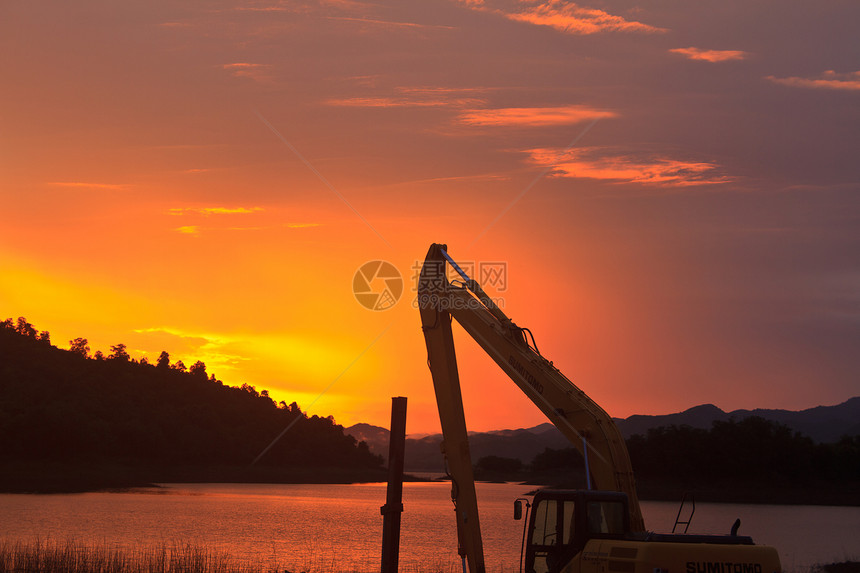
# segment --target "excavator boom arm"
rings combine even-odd
[[[458,537],[461,555],[466,555],[472,573],[484,571],[483,555],[472,468],[451,326],[453,317],[582,454],[586,454],[595,489],[624,492],[629,500],[631,531],[645,531],[631,465],[623,437],[610,416],[547,360],[528,344],[523,329],[519,328],[493,303],[476,282],[466,277],[449,256],[445,245],[434,244],[430,247],[419,278],[418,301],[443,434],[443,446],[453,482],[452,491],[457,513]],[[465,279],[462,284],[452,285],[446,278],[446,262],[452,263]]]

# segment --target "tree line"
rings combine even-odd
[[[679,487],[740,485],[778,487],[794,487],[817,486],[826,483],[856,488],[860,481],[860,436],[844,436],[835,443],[820,444],[782,424],[752,415],[741,420],[715,421],[710,429],[699,429],[688,426],[671,426],[652,429],[645,435],[634,435],[625,441],[638,482],[674,484]],[[478,475],[490,476],[515,475],[527,479],[550,475],[584,475],[584,461],[578,450],[571,447],[560,449],[547,448],[533,458],[531,464],[523,464],[519,459],[491,456],[479,459],[475,468]]]
[[[834,443],[820,444],[782,424],[752,415],[741,420],[715,421],[709,430],[680,426],[663,427],[649,430],[646,435],[635,435],[627,440],[632,464],[638,475],[654,478],[672,478],[684,482],[705,480],[711,482],[741,481],[766,483],[776,485],[805,484],[822,481],[853,483],[860,481],[860,436],[844,436]]]
[[[206,364],[199,360],[188,368],[180,361],[172,362],[165,350],[154,363],[130,357],[126,344],[114,344],[107,355],[97,351],[91,355],[87,338],[72,339],[67,350],[54,347],[47,331],[40,332],[23,317],[0,322],[0,462],[21,461],[44,461],[78,463],[113,462],[184,466],[249,465],[287,426],[290,430],[259,460],[258,465],[286,468],[302,467],[379,468],[383,459],[370,453],[365,443],[345,434],[332,417],[308,416],[296,403],[274,402],[265,391],[243,383],[240,387],[228,386],[206,371]]]

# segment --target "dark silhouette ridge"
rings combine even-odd
[[[366,444],[348,436],[332,417],[307,416],[297,404],[275,403],[266,390],[258,391],[252,386],[230,387],[206,372],[205,364],[198,361],[188,369],[180,362],[170,365],[168,353],[163,352],[156,365],[130,357],[125,344],[112,345],[109,356],[90,355],[87,339],[74,338],[69,351],[57,348],[24,319],[0,321],[0,466],[6,468],[0,482],[52,481],[44,473],[57,474],[60,490],[64,471],[82,482],[100,475],[116,475],[114,482],[171,481],[350,481],[349,473],[380,479],[382,458],[371,453]],[[291,422],[291,430],[252,468],[249,463]],[[106,468],[101,474],[91,468]]]
[[[614,418],[626,439],[638,434],[643,435],[656,428],[673,426],[709,430],[715,422],[741,421],[749,417],[756,416],[784,425],[818,443],[837,443],[844,436],[860,436],[860,397],[856,397],[837,405],[816,407],[798,411],[775,410],[771,409],[739,410],[727,413],[713,405],[700,405],[678,413],[656,416],[634,415],[624,419]],[[548,422],[530,428],[512,429],[470,433],[470,448],[474,462],[485,456],[499,456],[519,459],[525,465],[546,448],[566,449],[570,444],[557,428]],[[407,439],[406,471],[443,471],[440,456],[441,433]],[[383,455],[388,446],[388,429],[366,424],[357,424],[346,428],[345,432],[367,443],[372,452]]]
[[[668,489],[704,491],[712,499],[764,503],[794,503],[860,505],[860,435],[845,435],[833,443],[820,444],[783,424],[756,416],[750,416],[740,420],[714,421],[710,430],[681,426],[652,428],[644,435],[631,436],[627,443],[640,487],[646,497],[666,498]]]
[[[845,436],[832,444],[819,444],[779,423],[752,416],[739,421],[714,422],[710,431],[682,425],[650,429],[646,436],[636,435],[626,441],[635,472],[640,496],[644,499],[678,500],[686,492],[692,492],[700,501],[724,501],[754,503],[845,505],[860,505],[860,436]],[[477,478],[487,480],[525,480],[537,484],[551,484],[567,488],[583,488],[586,484],[583,459],[578,450],[567,447],[559,449],[547,448],[526,466],[519,459],[489,455],[477,460],[475,471]]]
[[[660,427],[677,426],[689,426],[702,429],[709,429],[715,421],[741,420],[755,416],[782,424],[820,443],[832,443],[838,441],[844,435],[860,435],[860,397],[854,397],[840,404],[829,406],[819,406],[798,411],[775,409],[734,410],[727,413],[712,404],[699,405],[678,413],[663,415],[636,415],[616,421],[626,438],[639,434],[645,435],[649,429]]]

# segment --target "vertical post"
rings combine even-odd
[[[403,510],[402,497],[402,485],[404,462],[407,397],[392,397],[392,406],[389,449],[389,477],[387,489],[386,502],[381,508],[383,519],[382,554],[381,573],[397,573],[399,562],[399,553],[401,514]]]
[[[587,486],[588,491],[592,489],[590,470],[589,464],[588,451],[588,445],[587,440],[585,435],[583,434],[582,438],[583,448],[583,453]]]

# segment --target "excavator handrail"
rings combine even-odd
[[[645,532],[629,457],[623,437],[610,416],[529,344],[522,328],[518,327],[486,294],[476,281],[467,276],[448,253],[446,245],[432,244],[421,269],[418,287],[418,303],[443,433],[443,448],[453,482],[452,491],[457,517],[459,552],[467,560],[471,573],[482,573],[484,569],[483,552],[473,474],[451,325],[453,317],[582,454],[587,450],[595,489],[623,492],[628,495],[631,531]],[[445,271],[446,262],[465,280],[461,286],[450,284]]]

